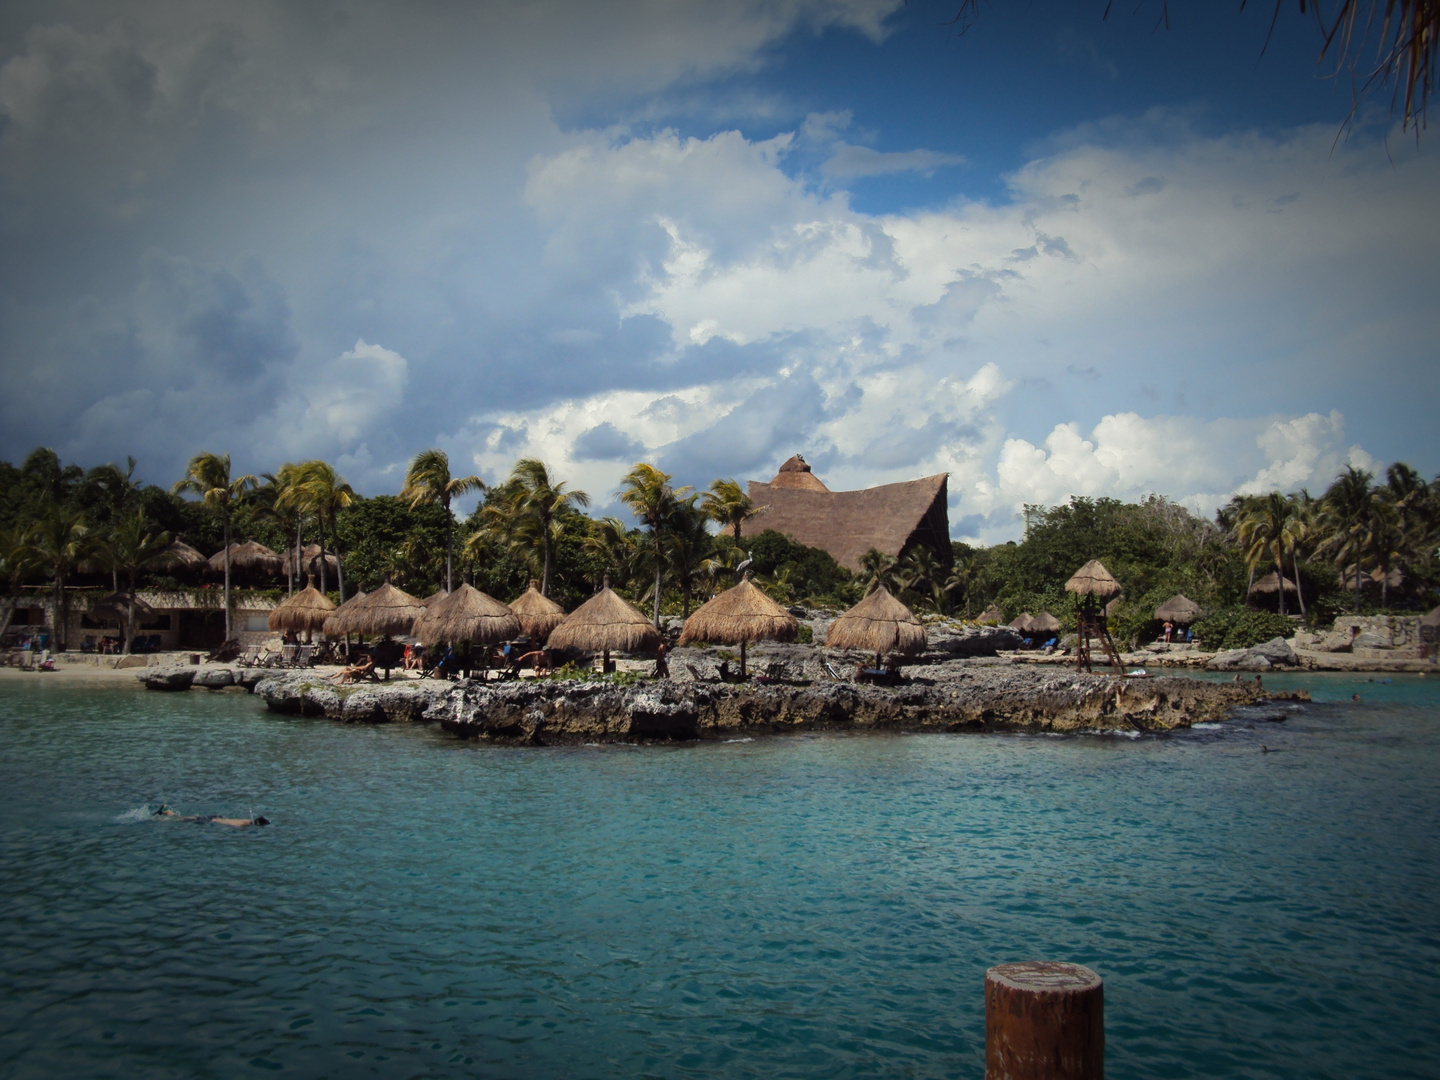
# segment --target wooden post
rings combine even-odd
[[[1059,962],[1031,961],[998,965],[987,970],[985,988],[986,1038],[986,1080],[1104,1080],[1103,982],[1096,973],[1080,965]]]

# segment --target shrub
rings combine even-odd
[[[814,639],[813,628],[807,624],[801,624],[798,629],[798,637],[797,639],[800,644],[813,644]]]
[[[1251,610],[1241,607],[1229,607],[1221,610],[1197,622],[1194,629],[1205,647],[1219,651],[1246,648],[1280,637],[1289,638],[1296,628],[1290,619],[1271,612]]]

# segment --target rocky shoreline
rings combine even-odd
[[[898,687],[883,687],[833,681],[730,684],[691,678],[674,680],[554,679],[507,682],[404,680],[339,687],[314,671],[277,672],[258,669],[148,669],[137,676],[153,689],[250,689],[273,712],[357,723],[436,723],[457,736],[501,744],[528,745],[701,740],[800,732],[978,732],[1008,730],[1047,732],[1162,732],[1225,719],[1234,707],[1277,698],[1308,699],[1308,695],[1276,695],[1252,682],[1216,683],[1174,676],[1133,679],[1052,671],[999,659],[969,659],[928,667]]]

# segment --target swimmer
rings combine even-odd
[[[1352,701],[1359,702],[1361,699],[1359,693],[1352,694]]]
[[[269,820],[262,816],[243,819],[239,818],[228,818],[215,815],[181,815],[163,803],[160,808],[155,811],[153,816],[163,818],[170,821],[183,822],[219,824],[237,828],[269,825]]]

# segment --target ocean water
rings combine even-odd
[[[426,727],[358,727],[268,714],[248,695],[66,689],[39,678],[0,686],[0,1077],[221,1077],[275,1074],[310,1077],[982,1077],[984,970],[997,962],[1044,957],[1088,964],[1105,977],[1109,1077],[1429,1077],[1440,1072],[1440,680],[1309,680],[1317,704],[1247,710],[1226,724],[1165,737],[910,736],[780,738],[684,746],[523,749],[473,746]],[[162,800],[188,813],[266,814],[270,827],[244,830],[149,820]]]

